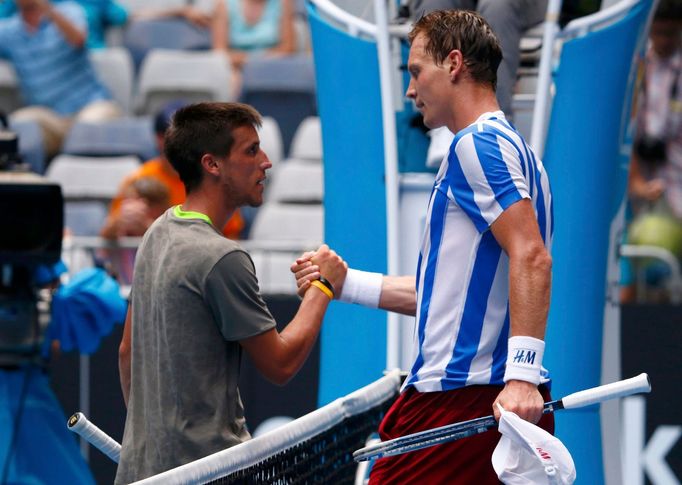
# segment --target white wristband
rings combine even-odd
[[[510,338],[508,342],[508,353],[505,374],[503,379],[505,383],[511,380],[520,380],[532,383],[538,386],[542,381],[542,362],[545,346],[545,342],[539,339],[527,336],[516,336]]]
[[[372,308],[378,308],[381,292],[383,277],[381,273],[366,272],[349,268],[339,298],[340,301],[357,304]]]

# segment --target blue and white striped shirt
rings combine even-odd
[[[64,116],[73,115],[93,101],[111,99],[109,92],[97,79],[88,57],[87,49],[74,47],[67,42],[58,27],[51,21],[43,20],[35,32],[28,32],[20,15],[16,14],[11,18],[0,21],[0,57],[8,59],[13,65],[17,73],[24,101],[28,105],[39,105],[47,107]],[[55,9],[82,31],[87,32],[87,25],[84,11],[79,5],[72,2],[64,2],[53,5]]]
[[[415,338],[419,352],[404,387],[413,386],[420,392],[450,390],[476,384],[503,384],[509,332],[509,259],[488,228],[510,206],[524,197],[532,201],[545,245],[550,248],[553,228],[552,201],[548,177],[541,162],[510,123],[506,121],[502,111],[484,114],[473,124],[457,133],[437,175],[428,206],[427,221],[417,268],[417,322]]]

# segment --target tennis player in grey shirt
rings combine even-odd
[[[304,296],[297,314],[280,334],[260,294],[252,259],[236,242],[224,238],[219,231],[236,208],[244,205],[259,206],[263,199],[263,183],[271,164],[260,146],[256,127],[260,125],[260,116],[252,107],[235,103],[198,103],[178,110],[166,135],[166,154],[186,186],[187,198],[184,204],[171,208],[149,228],[137,253],[131,300],[119,357],[122,390],[128,410],[116,483],[130,483],[209,455],[249,439],[237,384],[242,350],[246,351],[265,378],[283,385],[300,369],[316,340],[326,308],[345,278],[347,264],[324,245],[316,255],[322,277]]]

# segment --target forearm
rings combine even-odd
[[[413,316],[416,314],[416,297],[415,276],[383,276],[382,283],[381,293],[379,301],[379,308],[390,311]]]
[[[551,279],[551,258],[543,246],[542,248],[531,249],[519,258],[510,258],[510,292],[509,296],[511,329],[510,336],[528,336],[544,340],[545,331],[550,299]]]
[[[278,362],[278,366],[281,370],[280,384],[284,384],[292,378],[300,369],[309,355],[316,341],[320,331],[324,315],[330,301],[326,295],[316,288],[311,287],[306,293],[297,313],[292,320],[279,335],[282,344],[279,353],[274,360]]]
[[[543,400],[537,387],[542,381],[542,357],[544,353],[544,338],[550,297],[551,275],[551,259],[543,246],[519,257],[510,258],[510,313],[511,327],[508,354],[504,378],[505,386],[493,405],[493,414],[499,419],[499,410],[495,404],[499,403],[505,410],[514,412],[522,418],[535,423],[541,418]]]
[[[86,41],[86,33],[82,31],[68,19],[61,14],[54,7],[49,6],[45,14],[57,27],[61,32],[68,43],[77,48],[80,48],[84,46]]]
[[[186,7],[172,7],[170,8],[145,8],[134,12],[133,17],[137,20],[144,20],[179,17],[183,16]]]
[[[278,44],[267,51],[270,53],[277,54],[290,54],[294,52],[296,48],[296,34],[294,26],[294,10],[293,3],[289,0],[282,0],[282,15],[280,21],[280,39]]]
[[[227,19],[224,4],[223,6],[221,1],[221,5],[217,6],[214,13],[211,25],[211,32],[212,48],[215,50],[224,51],[228,51],[228,34]]]

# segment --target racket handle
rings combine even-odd
[[[68,428],[81,436],[116,463],[118,463],[120,455],[121,445],[108,435],[88,420],[83,413],[77,412],[71,416],[67,422]]]
[[[649,378],[645,372],[635,377],[604,385],[570,394],[562,398],[561,401],[565,409],[570,409],[582,407],[612,399],[638,393],[647,393],[651,391],[651,386]]]

